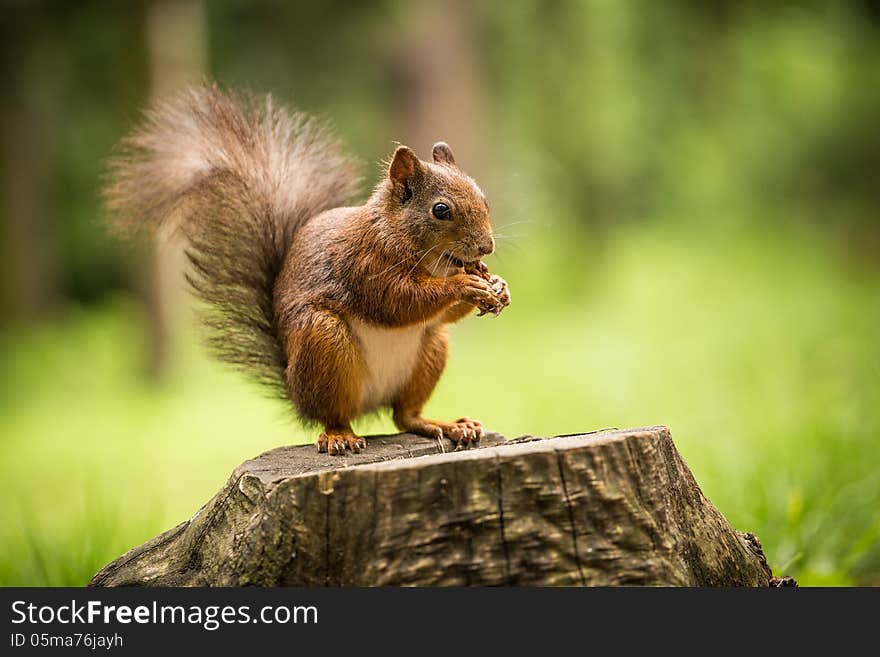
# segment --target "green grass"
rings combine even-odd
[[[474,415],[506,435],[564,433],[613,426],[665,423],[706,494],[738,528],[758,533],[775,570],[793,575],[806,585],[880,582],[880,382],[880,278],[854,268],[810,236],[774,233],[695,234],[668,228],[624,228],[600,247],[557,243],[535,234],[527,251],[512,251],[492,266],[510,281],[514,303],[500,318],[469,319],[454,328],[450,365],[427,411],[438,416]],[[280,444],[312,441],[312,433],[289,422],[283,408],[264,399],[236,375],[207,361],[187,333],[178,343],[168,382],[158,388],[146,385],[138,375],[143,343],[142,319],[130,301],[118,299],[95,309],[70,309],[59,321],[36,330],[6,334],[0,344],[0,466],[7,498],[0,508],[0,583],[7,585],[81,585],[108,560],[191,515],[221,484],[239,461]],[[359,423],[362,432],[391,430],[390,421],[380,416]]]

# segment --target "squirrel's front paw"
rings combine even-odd
[[[502,310],[504,306],[501,301],[493,290],[489,282],[476,274],[463,274],[460,279],[461,285],[458,292],[461,300],[471,304],[480,310],[480,316],[490,312],[497,314]]]
[[[508,285],[506,281],[497,275],[491,275],[489,279],[489,284],[492,291],[495,295],[501,305],[501,309],[495,312],[496,316],[500,311],[500,310],[510,305],[510,294]]]
[[[479,317],[491,311],[496,317],[504,308],[510,305],[510,294],[507,282],[499,276],[490,273],[488,267],[481,261],[476,261],[465,266],[465,271],[466,275],[481,279],[486,282],[494,298],[495,303],[485,303],[482,305],[471,302],[480,309]]]
[[[484,262],[479,260],[465,264],[464,273],[476,275],[487,281],[489,281],[491,277],[488,267]]]

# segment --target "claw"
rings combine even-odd
[[[476,445],[484,435],[481,423],[468,417],[462,417],[453,422],[439,422],[417,417],[411,419],[411,423],[405,423],[400,427],[426,437],[436,439],[443,452],[443,438],[449,439],[454,445],[454,450],[459,451]]]
[[[364,438],[355,435],[349,432],[331,432],[327,433],[322,433],[317,441],[317,449],[319,453],[325,452],[331,455],[337,456],[344,455],[348,449],[353,453],[357,453],[366,448],[366,442]]]

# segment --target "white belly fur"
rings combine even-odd
[[[349,325],[360,343],[362,355],[366,368],[366,376],[362,387],[360,411],[366,413],[391,402],[400,389],[410,378],[419,356],[422,339],[426,326],[422,324],[403,328],[388,328],[372,325],[355,318],[349,318]]]

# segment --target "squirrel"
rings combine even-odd
[[[488,203],[480,187],[458,167],[450,147],[442,141],[433,145],[431,162],[421,161],[410,147],[399,145],[386,163],[386,173],[362,206],[354,203],[360,182],[353,160],[344,154],[339,140],[314,118],[277,107],[271,98],[221,91],[217,86],[192,87],[148,110],[141,125],[122,141],[111,159],[104,193],[115,231],[124,236],[168,228],[183,233],[188,264],[186,278],[197,297],[205,302],[201,318],[208,331],[208,343],[217,357],[231,363],[291,402],[302,422],[324,428],[316,442],[318,451],[336,455],[361,452],[367,443],[351,429],[352,419],[389,406],[398,429],[437,439],[448,438],[461,449],[483,437],[481,422],[465,417],[449,422],[425,419],[421,412],[445,368],[448,348],[447,326],[475,310],[496,315],[511,303],[507,282],[490,272],[481,259],[495,250]]]

